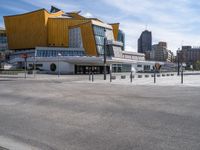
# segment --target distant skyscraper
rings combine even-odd
[[[138,40],[138,51],[139,53],[143,53],[150,52],[152,49],[152,33],[150,31],[146,30],[144,31],[143,31],[139,39]]]
[[[158,44],[154,44],[152,47],[152,50],[150,54],[150,60],[159,61],[169,62],[173,62],[174,57],[173,52],[167,49],[167,43],[165,42],[159,42]]]

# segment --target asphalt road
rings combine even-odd
[[[17,150],[21,150],[20,146],[27,150],[32,147],[32,149],[53,150],[200,150],[200,87],[183,87],[167,86],[163,87],[157,86],[146,86],[99,84],[80,83],[56,81],[11,81],[0,81],[0,146],[7,148],[13,147]]]

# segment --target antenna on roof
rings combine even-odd
[[[51,6],[51,10],[50,11],[51,13],[55,13],[61,11],[60,9],[54,6]]]

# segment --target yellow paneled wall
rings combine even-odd
[[[97,56],[97,52],[96,43],[94,35],[91,21],[87,23],[85,23],[80,25],[81,29],[82,38],[83,42],[83,44],[85,51],[88,56]]]
[[[119,29],[119,23],[114,23],[116,24],[111,24],[111,25],[113,29],[114,39],[117,41]]]
[[[44,10],[39,10],[34,12],[21,15],[11,16],[4,17],[5,25],[7,33],[8,39],[8,45],[9,49],[19,49],[34,48],[35,46],[36,45],[41,46],[45,46],[47,45],[46,41],[46,37],[47,35],[45,31],[45,25],[44,14]],[[37,38],[34,37],[38,36],[37,37]]]
[[[48,22],[48,40],[49,46],[66,47],[70,46],[69,45],[69,28],[78,27],[82,28],[81,29],[81,33],[83,44],[83,46],[87,55],[90,56],[97,56],[96,45],[95,39],[94,37],[92,25],[91,21],[85,20],[64,19],[60,18],[61,19],[56,18],[50,18]]]
[[[62,12],[61,11],[57,13],[49,14],[45,9],[41,9],[36,11],[20,15],[9,16],[5,16],[4,19],[6,29],[7,33],[8,41],[8,45],[9,49],[25,49],[34,48],[37,46],[46,46],[48,45],[47,40],[47,23],[48,17],[59,16]]]
[[[66,47],[68,47],[68,39],[69,37],[68,32],[69,34],[68,30],[69,26],[73,26],[81,23],[87,22],[86,20],[82,20],[68,19],[64,18],[66,19],[60,18],[49,18],[48,23],[48,46]]]

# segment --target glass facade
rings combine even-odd
[[[104,54],[104,44],[105,32],[105,28],[99,26],[93,25],[94,34],[96,42],[97,49],[98,53],[100,56]]]
[[[79,28],[73,28],[69,30],[69,47],[74,48],[83,48],[83,46],[81,34],[81,29]]]
[[[0,33],[0,51],[2,51],[8,49],[7,44],[7,38],[5,33]]]
[[[113,73],[124,72],[130,72],[131,70],[132,65],[130,64],[114,64],[113,63],[112,68]]]
[[[58,55],[59,52],[62,56],[85,56],[85,55],[84,51],[80,50],[37,50],[36,53],[36,57],[57,57]]]
[[[106,29],[106,34],[105,32],[107,39],[107,40],[114,41],[114,39],[113,30],[109,29]]]
[[[123,50],[125,50],[125,35],[123,31],[119,30],[118,35],[118,39],[116,40],[123,43]]]

